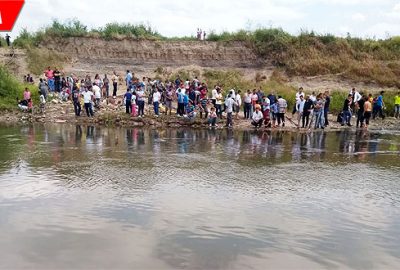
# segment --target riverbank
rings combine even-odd
[[[162,112],[159,117],[154,116],[152,106],[145,106],[145,117],[133,117],[125,113],[125,106],[121,105],[121,101],[116,104],[103,104],[101,109],[96,111],[94,117],[87,117],[83,110],[80,117],[75,116],[72,103],[70,101],[62,103],[55,101],[47,104],[44,115],[39,112],[23,112],[19,110],[7,111],[3,111],[0,117],[0,123],[17,124],[40,123],[64,123],[90,125],[109,126],[136,127],[169,128],[176,128],[185,127],[198,129],[201,128],[209,128],[207,120],[198,116],[193,120],[182,117],[177,117],[173,110],[172,115],[166,115]],[[392,117],[388,117],[384,120],[378,119],[371,121],[369,128],[371,130],[400,130],[400,120]],[[352,127],[345,126],[343,127],[336,121],[337,115],[330,114],[329,119],[330,125],[324,131],[355,128],[356,118],[352,119]],[[249,120],[244,119],[242,112],[236,120],[234,117],[234,129],[243,130],[250,130],[254,129]],[[297,114],[292,119],[292,114],[287,112],[285,127],[272,128],[282,130],[298,130],[297,123]],[[226,120],[224,116],[224,119],[220,120],[216,128],[220,129],[225,127]]]

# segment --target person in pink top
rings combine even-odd
[[[25,88],[24,95],[24,101],[25,99],[28,103],[28,108],[31,108],[32,106],[31,93],[28,88]]]
[[[50,65],[47,70],[44,71],[44,74],[47,79],[48,85],[51,92],[54,92],[55,88],[54,83],[54,72],[51,68]]]

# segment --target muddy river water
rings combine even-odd
[[[32,126],[0,126],[0,269],[7,269],[217,269],[400,269],[400,134],[349,130],[345,131],[304,133],[274,131],[270,132],[172,129],[163,130],[112,128],[65,125],[36,125]]]

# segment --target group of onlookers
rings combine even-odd
[[[94,116],[94,108],[101,110],[103,100],[116,103],[118,88],[122,81],[127,89],[123,97],[123,103],[127,113],[135,117],[144,117],[146,106],[148,110],[152,107],[157,118],[162,112],[170,116],[174,109],[178,117],[193,120],[198,116],[206,118],[210,126],[217,126],[218,121],[225,115],[227,127],[233,127],[233,120],[239,118],[239,112],[243,111],[244,119],[249,119],[252,125],[258,128],[264,126],[268,128],[285,127],[287,121],[299,128],[313,129],[323,129],[329,125],[328,114],[330,110],[331,97],[329,92],[305,94],[303,88],[299,88],[294,97],[295,101],[292,112],[292,117],[287,117],[288,103],[281,95],[277,95],[272,91],[267,95],[260,89],[248,90],[243,93],[239,90],[233,89],[228,90],[224,96],[223,85],[216,85],[210,92],[206,83],[201,81],[196,77],[191,80],[187,79],[183,80],[178,76],[174,81],[170,80],[162,81],[144,77],[140,80],[128,69],[123,79],[114,72],[110,79],[105,74],[102,79],[97,73],[93,80],[88,74],[83,80],[74,75],[65,76],[56,68],[49,68],[44,72],[45,78],[40,78],[39,87],[41,98],[45,104],[48,93],[56,93],[62,101],[71,100],[74,106],[75,114],[80,117],[83,105],[87,116]],[[357,127],[368,126],[371,118],[384,117],[384,111],[383,90],[377,98],[361,94],[353,87],[344,103],[342,112],[338,116],[338,121],[343,125],[351,126],[351,120],[353,115],[357,116]],[[395,116],[400,117],[400,93],[395,98]],[[112,87],[112,95],[109,94]],[[29,74],[25,78],[30,78]]]

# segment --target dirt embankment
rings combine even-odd
[[[146,76],[155,77],[155,70],[159,67],[166,68],[171,74],[181,69],[202,71],[206,69],[223,70],[239,70],[246,80],[256,82],[256,77],[269,78],[276,67],[267,59],[260,58],[248,43],[239,41],[231,42],[187,41],[173,41],[121,39],[107,40],[96,37],[81,37],[57,38],[53,37],[42,42],[39,47],[47,50],[43,50],[48,54],[48,50],[56,52],[63,53],[68,59],[67,63],[63,63],[65,74],[74,73],[81,77],[87,74],[111,74],[113,70],[117,71],[121,76],[127,69],[132,70],[139,77]],[[345,80],[336,74],[329,74],[320,76],[306,77],[287,77],[287,84],[297,87],[302,86],[309,91],[337,90],[342,89],[348,91],[351,87],[355,87],[365,92],[377,92],[383,89],[388,90],[375,84]],[[27,53],[23,50],[15,50],[0,48],[0,62],[6,65],[17,77],[22,79],[24,74],[29,73],[27,62]]]
[[[17,76],[23,78],[23,75],[25,75],[29,73],[29,71],[27,65],[27,58],[26,51],[22,49],[14,49],[10,47],[2,47],[4,48],[0,48],[0,64],[4,65],[5,66],[12,72]]]
[[[110,69],[116,68],[120,70],[124,67],[132,69],[134,67],[139,70],[148,71],[153,72],[156,67],[170,67],[195,66],[213,68],[259,68],[264,65],[264,61],[257,57],[254,51],[243,42],[237,42],[223,43],[203,41],[159,41],[126,39],[116,40],[108,40],[92,37],[72,37],[70,38],[55,38],[42,42],[40,46],[50,50],[59,51],[71,57],[72,63],[70,69],[74,70],[78,73],[88,71],[97,70],[97,72],[106,71],[110,72]]]

